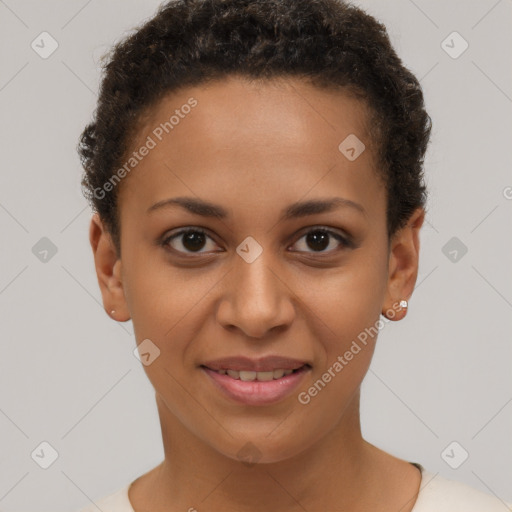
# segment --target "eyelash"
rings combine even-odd
[[[329,235],[341,243],[341,245],[347,248],[352,248],[354,245],[350,239],[334,231],[322,226],[314,226],[300,236],[294,244],[309,234],[315,232],[321,232]],[[204,229],[197,227],[188,227],[190,228],[183,229],[171,235],[166,237],[161,241],[160,245],[165,248],[168,247],[170,242],[176,238],[178,238],[183,235],[191,233],[200,233],[213,240],[211,236]],[[342,249],[340,247],[329,251],[305,251],[309,254],[316,254],[320,255],[325,254],[330,254]],[[186,254],[193,255],[190,257],[195,257],[194,255],[208,254],[201,252],[190,252],[178,251],[172,248],[170,249],[181,255]]]

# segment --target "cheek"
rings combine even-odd
[[[208,309],[211,305],[210,294],[215,293],[215,285],[222,276],[205,273],[200,278],[195,271],[188,272],[184,269],[173,269],[169,265],[142,265],[140,268],[132,267],[129,282],[130,307],[136,343],[146,343],[157,355],[151,363],[144,366],[144,371],[156,391],[166,397],[169,405],[176,414],[184,410],[190,410],[191,405],[182,386],[192,393],[195,383],[190,381],[191,363],[190,352],[196,346],[190,341],[203,337],[200,331],[205,325],[205,320],[211,318],[212,312]]]
[[[136,336],[138,342],[145,338],[154,338],[158,344],[165,345],[177,332],[182,333],[183,329],[193,321],[194,311],[201,309],[201,304],[210,292],[216,281],[215,276],[206,273],[202,276],[197,277],[197,270],[172,268],[170,264],[155,261],[150,264],[146,263],[131,266],[127,275],[125,293],[130,310]]]
[[[378,286],[373,278],[361,271],[356,276],[346,273],[341,280],[330,279],[322,286],[310,287],[309,305],[314,313],[310,316],[312,324],[310,325],[315,337],[322,345],[322,350],[317,350],[318,360],[309,384],[301,390],[298,401],[311,415],[315,410],[326,423],[338,421],[366,375],[372,359],[379,331],[382,326],[380,318],[381,299]]]
[[[328,334],[329,346],[342,348],[348,342],[366,328],[374,324],[380,315],[386,288],[386,273],[382,263],[378,265],[373,261],[364,257],[363,253],[359,253],[350,259],[347,264],[327,272],[310,277],[302,276],[303,296],[310,315],[323,323],[325,329]]]
[[[386,282],[386,275],[384,266],[365,256],[371,251],[361,251],[342,267],[323,276],[304,283],[304,289],[308,291],[306,304],[310,322],[310,328],[314,336],[322,346],[322,350],[316,350],[319,358],[313,377],[313,386],[303,390],[305,393],[303,403],[307,402],[316,408],[329,408],[329,404],[342,404],[348,402],[361,383],[371,362],[381,322],[380,317]],[[335,410],[328,414],[338,415],[341,411]]]

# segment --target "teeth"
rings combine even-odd
[[[234,379],[239,379],[246,382],[255,380],[262,381],[268,381],[281,378],[281,377],[289,375],[294,371],[290,369],[277,369],[273,371],[265,371],[261,372],[251,371],[238,371],[229,369],[227,370],[223,369],[216,372],[223,375],[228,375]]]
[[[265,372],[257,372],[256,377],[258,381],[270,381],[277,377],[273,374],[277,373],[273,371],[267,371]]]
[[[251,371],[238,371],[240,380],[245,381],[252,381],[256,380],[256,378],[259,372]]]

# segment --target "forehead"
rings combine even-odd
[[[367,131],[368,109],[364,102],[345,92],[318,88],[300,79],[278,79],[252,82],[242,77],[230,77],[207,84],[185,88],[165,97],[145,116],[131,149],[136,151],[145,145],[152,148],[138,162],[121,188],[120,203],[130,201],[132,210],[141,213],[154,203],[171,196],[195,195],[218,203],[236,201],[238,207],[254,208],[256,204],[284,203],[324,195],[340,195],[366,204],[370,210],[382,208],[382,185],[375,174],[374,145]],[[357,151],[364,150],[355,160],[347,158],[346,147],[355,145]]]

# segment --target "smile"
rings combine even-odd
[[[277,368],[273,370],[263,371],[235,370],[222,368],[215,370],[203,365],[201,368],[208,378],[214,389],[226,398],[239,404],[258,406],[268,405],[279,402],[295,393],[298,387],[303,383],[306,376],[310,374],[311,368],[310,364],[305,364],[295,369]]]

